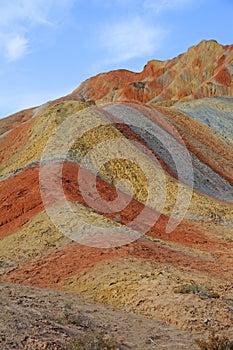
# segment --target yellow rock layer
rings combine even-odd
[[[89,299],[94,300],[126,309],[142,313],[148,316],[168,322],[179,328],[199,331],[205,328],[205,320],[210,319],[213,327],[220,324],[232,326],[231,318],[224,299],[217,297],[225,293],[224,298],[228,298],[230,294],[230,286],[223,286],[220,281],[206,275],[192,271],[192,277],[187,270],[140,259],[135,259],[127,258],[125,259],[117,259],[106,262],[102,262],[94,267],[87,269],[80,274],[67,279],[60,285],[63,289],[80,293]],[[199,292],[193,293],[197,288]]]
[[[44,255],[47,255],[58,248],[63,247],[71,241],[69,237],[78,239],[77,233],[78,231],[80,236],[85,234],[85,229],[90,225],[96,226],[109,229],[122,226],[120,224],[97,213],[78,203],[70,205],[74,214],[72,219],[67,212],[67,207],[61,205],[56,208],[56,227],[52,222],[46,212],[42,212],[34,216],[29,222],[22,226],[22,228],[1,240],[0,241],[1,261],[12,261],[17,264],[25,263],[29,261],[32,261]],[[67,231],[59,230],[60,224],[67,227]],[[67,236],[63,235],[66,231]]]
[[[6,174],[11,171],[40,158],[47,143],[47,142],[51,135],[62,122],[68,117],[76,113],[88,105],[82,102],[72,101],[68,101],[66,102],[62,102],[40,113],[36,116],[36,120],[31,129],[29,133],[29,139],[26,145],[23,147],[7,161],[1,164],[0,169],[0,175]]]
[[[26,224],[22,228],[10,235],[1,240],[0,241],[1,260],[12,261],[19,264],[33,260],[42,256],[49,253],[57,248],[67,244],[68,239],[61,234],[56,228],[50,220],[45,212],[41,212],[35,216]]]

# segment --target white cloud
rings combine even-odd
[[[163,11],[180,8],[182,7],[190,4],[193,3],[193,0],[144,0],[143,4],[144,6],[144,8],[152,10],[156,12],[157,13],[159,13]]]
[[[28,40],[25,38],[19,35],[16,35],[16,36],[8,40],[8,41],[6,44],[6,56],[8,60],[9,61],[13,61],[18,59],[24,56],[28,53]]]
[[[61,9],[69,7],[76,0],[1,0],[0,7],[1,11],[0,34],[0,48],[2,52],[4,52],[8,61],[14,61],[24,56],[29,53],[30,42],[28,34],[34,26],[44,25],[49,26],[54,25],[50,18],[55,8],[59,8]]]
[[[140,17],[136,17],[130,20],[109,25],[105,28],[101,36],[101,45],[104,50],[106,50],[108,63],[119,63],[134,58],[147,56],[152,55],[159,46],[165,34],[165,31],[158,27],[150,25]]]

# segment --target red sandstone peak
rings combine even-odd
[[[224,95],[228,96],[233,93],[233,45],[223,46],[214,40],[203,40],[198,45],[190,47],[187,52],[167,61],[153,60],[149,61],[145,66],[142,72],[138,73],[125,70],[121,70],[111,71],[107,73],[99,74],[83,82],[72,94],[84,100],[97,100],[101,102],[124,101],[128,100],[146,103],[151,101],[156,102],[167,100],[180,100],[186,98],[190,99],[195,98]]]

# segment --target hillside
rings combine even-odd
[[[0,275],[4,293],[10,288],[16,288],[16,300],[18,296],[17,288],[6,284],[12,284],[48,289],[52,292],[35,290],[39,298],[55,298],[54,289],[67,296],[70,291],[89,301],[109,305],[121,312],[133,312],[143,318],[143,324],[157,322],[167,323],[177,344],[181,333],[185,346],[177,345],[174,349],[196,348],[196,344],[187,342],[187,334],[192,334],[192,339],[207,337],[211,331],[233,338],[233,291],[232,286],[233,262],[233,45],[223,46],[212,40],[202,42],[175,58],[167,61],[152,60],[148,62],[141,73],[121,70],[100,74],[84,82],[71,94],[37,107],[22,111],[0,120]],[[154,349],[169,348],[170,340],[162,334],[160,343],[153,345]],[[25,297],[34,290],[24,287]],[[11,303],[9,296],[5,296],[6,304]],[[67,330],[67,337],[71,337],[72,330]],[[45,346],[40,349],[59,349]],[[141,341],[148,336],[141,333]],[[4,325],[2,334],[7,333]]]

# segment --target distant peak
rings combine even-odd
[[[196,45],[191,47],[185,52],[172,59],[161,61],[163,60],[154,59],[147,62],[142,72],[137,73],[121,70],[100,74],[81,84],[74,92],[75,96],[80,96],[86,100],[93,100],[101,103],[117,101],[135,101],[143,103],[148,103],[152,101],[155,103],[169,100],[174,101],[181,100],[185,98],[189,99],[213,96],[228,96],[232,94],[233,84],[233,77],[229,65],[233,60],[233,45],[229,46],[223,46],[213,39],[209,40],[204,39]]]
[[[217,44],[222,46],[223,45],[219,44],[217,40],[213,39],[209,39],[209,40],[204,39],[202,40],[201,40],[199,44],[196,46],[202,45]]]

